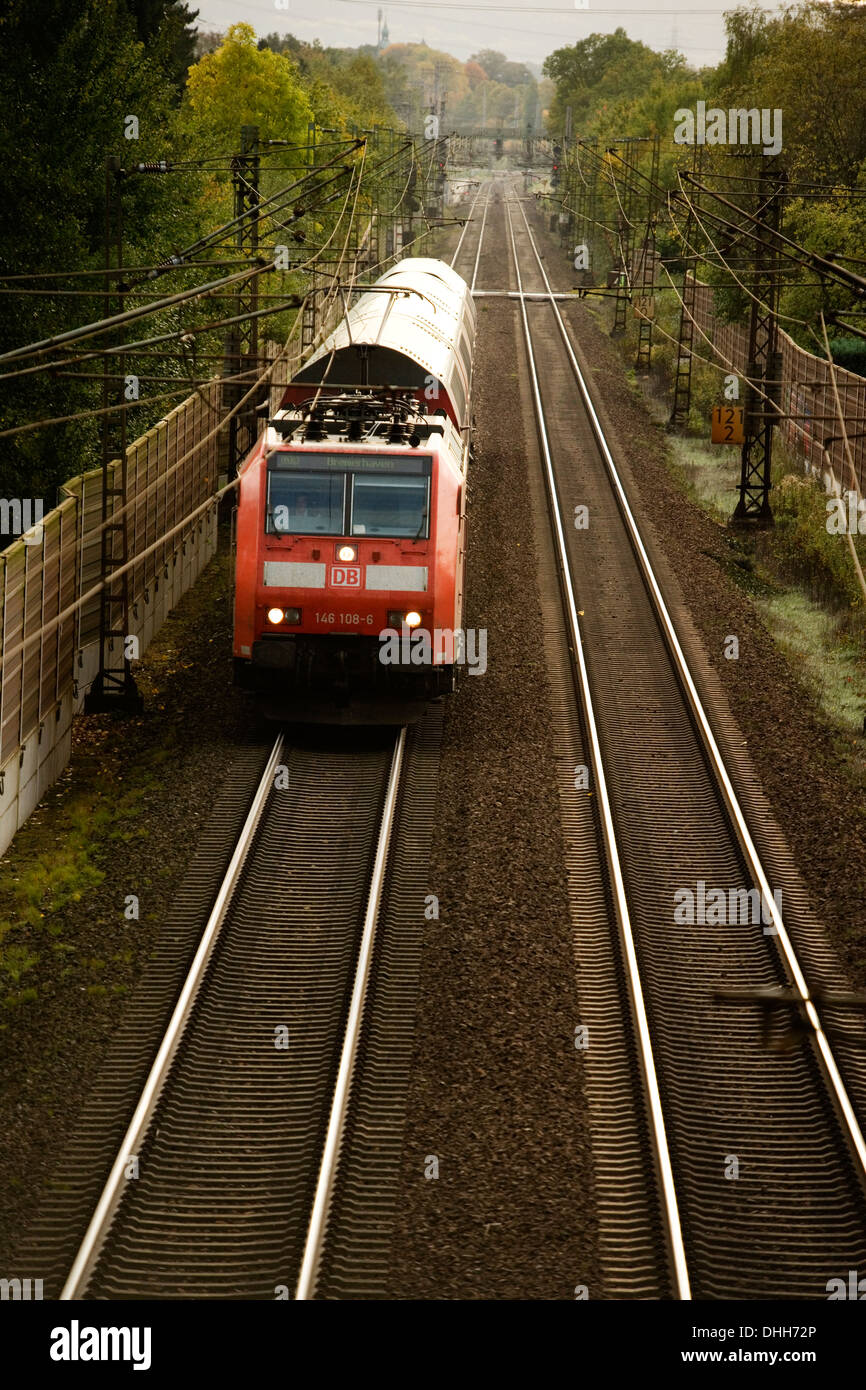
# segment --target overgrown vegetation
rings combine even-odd
[[[196,13],[175,0],[82,0],[71,7],[60,0],[11,0],[0,17],[0,158],[16,177],[7,181],[0,245],[0,274],[44,277],[23,282],[27,295],[0,295],[0,351],[40,340],[105,315],[100,276],[69,277],[72,272],[96,272],[104,265],[105,161],[110,154],[122,160],[123,258],[126,265],[158,265],[233,217],[230,159],[238,150],[242,125],[258,126],[261,140],[305,146],[310,121],[329,131],[328,140],[347,139],[351,130],[381,122],[401,126],[386,98],[383,74],[372,59],[273,51],[245,23],[231,26],[217,47],[194,61]],[[94,416],[0,440],[0,496],[41,496],[52,506],[58,484],[99,462],[99,422]],[[5,381],[0,430],[89,410],[100,404],[98,382],[42,372]],[[201,335],[191,363],[176,353],[146,361],[141,398],[167,392],[175,378],[179,389],[175,399],[137,407],[129,414],[128,435],[135,438],[179,402],[190,377],[215,375],[223,344],[221,335]],[[289,245],[312,251],[325,241],[341,210],[337,203],[292,223]],[[263,145],[262,197],[298,178],[303,159]],[[141,336],[227,316],[226,300],[171,310],[155,329],[147,319]],[[153,284],[163,294],[203,282],[202,270],[187,270]],[[275,272],[265,288],[287,296],[300,287],[302,276]],[[136,173],[135,164],[168,160],[169,173]],[[137,139],[126,139],[130,115],[137,119]],[[237,254],[230,239],[220,255]],[[286,330],[285,318],[272,331]]]
[[[725,59],[715,67],[691,68],[679,53],[658,53],[633,40],[621,28],[612,35],[595,35],[553,53],[544,65],[556,88],[550,111],[549,129],[562,132],[570,107],[574,135],[606,150],[627,135],[661,138],[660,184],[677,191],[676,171],[689,163],[692,151],[672,143],[678,110],[694,110],[699,100],[723,110],[756,108],[782,112],[783,149],[781,158],[792,192],[785,206],[785,230],[796,242],[823,256],[866,262],[866,221],[863,217],[866,177],[866,13],[862,6],[807,0],[773,14],[757,4],[726,13],[727,45]],[[859,307],[850,290],[809,273],[793,274],[789,263],[779,309],[783,326],[807,351],[823,353],[819,311],[829,316]],[[700,276],[716,287],[716,312],[731,321],[746,322],[750,300],[725,267],[713,263],[722,258],[743,280],[749,277],[754,247],[749,239],[712,226],[712,246],[702,231],[692,234],[708,256],[698,264]],[[710,181],[729,180],[729,198],[751,211],[751,196],[738,189],[738,179],[755,179],[764,160],[760,153],[709,143],[702,146],[702,175]],[[593,235],[596,270],[603,255],[616,264],[617,192],[605,170],[599,180],[598,223]],[[854,371],[864,371],[864,342],[831,331],[834,360]],[[674,275],[681,270],[682,243],[663,221],[658,249]],[[627,174],[617,155],[605,155],[611,172],[624,186]],[[642,158],[639,145],[623,155],[630,162]],[[715,204],[715,211],[738,223],[738,216]],[[685,215],[680,208],[675,217],[680,232]]]
[[[231,566],[227,544],[211,562],[204,581],[189,592],[153,640],[136,674],[150,713],[117,726],[110,715],[75,725],[73,763],[22,827],[0,863],[0,1030],[14,1026],[14,1015],[41,1001],[61,979],[94,996],[124,994],[130,982],[132,957],[141,962],[141,941],[160,918],[159,902],[176,868],[154,854],[151,837],[159,806],[172,797],[165,790],[189,754],[189,731],[180,721],[196,710],[202,663],[225,635],[213,637],[214,612],[224,625],[230,604]],[[138,918],[126,918],[127,892],[141,895]],[[128,876],[118,865],[135,864]]]
[[[541,132],[541,110],[551,94],[550,82],[539,82],[526,64],[509,60],[503,53],[492,49],[478,50],[465,63],[446,52],[431,48],[425,42],[387,45],[381,52],[369,45],[354,49],[322,47],[317,43],[305,44],[288,34],[281,37],[275,33],[260,40],[260,45],[293,55],[302,73],[314,79],[322,75],[348,99],[369,102],[369,92],[376,89],[411,130],[422,130],[425,116],[432,111],[444,111],[446,129],[459,132],[485,129],[524,136],[528,125],[534,132]]]
[[[729,527],[739,491],[740,449],[710,444],[708,426],[709,412],[720,396],[721,371],[703,362],[693,363],[690,419],[685,434],[669,436],[669,464],[681,487],[726,530],[725,571],[756,602],[767,625],[817,695],[828,718],[850,732],[862,733],[866,704],[866,607],[845,537],[827,531],[828,497],[819,478],[804,473],[802,464],[777,436],[774,444],[772,502],[774,525],[766,531],[741,531]],[[668,422],[676,348],[661,336],[653,350],[653,373],[639,381],[633,372],[633,387],[648,403],[653,417],[660,423]],[[633,366],[637,345],[637,320],[631,315],[618,344],[624,365]],[[592,308],[606,331],[612,326],[613,312],[610,300]],[[660,327],[676,333],[676,311],[660,308]],[[852,538],[862,566],[866,566],[866,536]]]
[[[758,109],[782,112],[783,164],[792,190],[785,204],[785,231],[807,249],[860,269],[866,262],[866,226],[862,213],[866,184],[866,88],[858,76],[866,63],[866,12],[862,7],[806,0],[774,14],[756,5],[726,14],[727,51],[718,66],[691,70],[678,53],[657,54],[625,34],[596,35],[552,54],[544,68],[557,85],[550,116],[551,130],[563,130],[570,107],[574,136],[597,143],[599,162],[578,145],[565,195],[568,212],[588,205],[585,178],[597,173],[593,218],[575,224],[575,242],[585,235],[591,240],[592,281],[603,285],[607,268],[619,266],[627,184],[639,184],[638,247],[645,217],[645,187],[633,173],[636,164],[647,174],[650,138],[660,136],[660,184],[678,193],[677,172],[690,166],[693,150],[673,143],[676,113],[705,101],[706,107]],[[819,478],[804,475],[802,461],[789,457],[776,431],[773,498],[774,528],[760,537],[728,536],[738,555],[739,574],[776,592],[800,590],[805,604],[822,604],[829,625],[811,624],[810,632],[830,633],[834,659],[844,650],[863,663],[866,620],[862,590],[850,545],[866,560],[866,537],[845,538],[828,530],[827,498]],[[659,217],[657,248],[663,264],[653,296],[653,373],[645,385],[658,419],[669,417],[678,353],[680,302],[676,291],[687,266],[714,287],[717,319],[747,325],[752,301],[742,285],[751,277],[755,245],[735,230],[746,218],[704,200],[732,222],[732,228],[693,225],[686,245],[684,208],[676,202]],[[711,346],[695,331],[689,416],[683,440],[673,441],[679,467],[705,507],[726,525],[733,512],[739,475],[739,453],[706,446],[712,405],[723,402],[727,367],[706,362]],[[860,301],[852,290],[786,262],[779,307],[781,326],[808,351],[824,356],[822,313],[831,326],[828,334],[833,360],[852,371],[866,372],[866,341],[832,326],[834,313],[855,323]],[[759,151],[706,143],[701,149],[703,181],[724,191],[738,209],[754,210],[754,179],[766,162]],[[630,307],[620,345],[624,362],[631,368],[637,352],[638,321]],[[614,316],[608,300],[599,311],[609,330]],[[625,147],[624,134],[646,137],[645,143]]]
[[[123,791],[93,768],[84,788],[72,794],[55,796],[56,806],[48,815],[53,843],[46,845],[40,813],[32,817],[15,842],[15,870],[4,873],[0,899],[0,1005],[7,1010],[36,999],[37,992],[24,978],[39,963],[40,953],[50,950],[57,954],[73,953],[75,948],[63,940],[60,914],[67,905],[78,902],[104,879],[99,859],[104,846],[112,840],[133,838],[137,833],[135,821],[143,795],[152,783],[154,768],[138,768]]]

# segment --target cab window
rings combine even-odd
[[[357,536],[407,537],[417,539],[426,538],[429,530],[428,507],[429,478],[425,477],[392,476],[388,477],[355,474],[352,481],[352,519],[351,534]]]
[[[268,501],[266,531],[277,534],[318,534],[337,535],[344,534],[344,522],[346,475],[337,473],[294,472],[271,470],[268,475]]]

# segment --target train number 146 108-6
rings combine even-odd
[[[358,626],[373,626],[374,618],[372,614],[322,612],[316,612],[314,620],[318,623],[333,625]]]

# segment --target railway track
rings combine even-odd
[[[476,210],[485,183],[481,182],[472,203],[467,220],[462,230],[450,262],[451,266],[456,269],[457,260],[463,254],[472,265],[470,285],[471,290],[475,291],[486,227],[491,195],[493,188],[493,181],[489,180],[486,186],[486,193],[479,224],[477,219]],[[471,248],[468,243],[464,247],[464,241],[470,228],[474,228],[478,224],[478,232],[473,260]],[[468,264],[464,278],[468,278],[469,273]]]
[[[540,560],[545,582],[544,630],[559,728],[558,758],[581,994],[585,1078],[593,1125],[597,1203],[606,1284],[590,1297],[823,1298],[827,1282],[866,1261],[863,1141],[850,1095],[866,1095],[863,1054],[829,1045],[824,1008],[809,985],[813,967],[778,909],[663,600],[572,340],[520,202],[494,200],[481,186],[451,263],[467,257],[475,284],[486,233],[504,226],[513,263],[515,299],[525,340],[543,467],[536,493],[554,521]],[[396,738],[364,746],[297,747],[279,739],[270,751],[225,873],[216,874],[192,968],[173,995],[170,1024],[148,1056],[147,1081],[122,1113],[123,1120],[57,1287],[68,1298],[377,1298],[388,1288],[390,1227],[396,1201],[438,754],[439,716]],[[674,895],[701,882],[709,889],[765,888],[771,926],[676,922]],[[114,1081],[109,1077],[97,1122],[87,1118],[31,1247],[55,1256],[69,1246],[70,1208],[62,1190],[83,1154],[96,1170]],[[764,1047],[757,1008],[744,1002],[754,991],[792,995],[781,1014],[800,1021],[805,1037],[785,1053]],[[573,526],[577,507],[587,507],[588,527]]]
[[[381,1297],[387,1275],[389,1216],[396,1189],[424,902],[416,864],[424,872],[439,736],[436,716],[421,726],[368,737],[364,745],[295,747],[281,734],[273,745],[175,1008],[61,1291],[61,1299]]]
[[[547,562],[551,593],[558,581],[562,599],[547,603],[545,640],[560,653],[560,674],[551,673],[560,720],[563,776],[586,769],[562,795],[572,854],[568,865],[586,1031],[586,1083],[595,1128],[600,1230],[608,1296],[700,1298],[826,1297],[827,1280],[866,1261],[865,1144],[849,1087],[863,1094],[863,1053],[847,1047],[845,1080],[802,960],[776,902],[667,608],[523,205],[509,192],[506,222],[553,538]],[[791,999],[781,1012],[801,1028],[796,1045],[782,1052],[763,1045],[757,999],[760,994]],[[688,892],[697,905],[704,885],[736,903],[736,921],[687,920]],[[765,918],[743,923],[739,892],[764,893]]]

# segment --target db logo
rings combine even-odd
[[[331,566],[329,583],[333,587],[361,587],[361,566]]]

